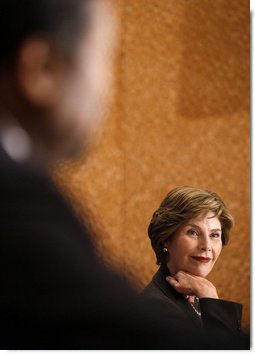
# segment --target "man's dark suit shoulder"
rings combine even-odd
[[[141,343],[127,337],[127,331],[135,317],[132,301],[134,295],[130,287],[115,273],[106,269],[98,260],[91,244],[88,230],[80,223],[53,183],[44,175],[28,167],[14,162],[3,155],[0,160],[1,222],[1,247],[0,251],[1,275],[0,315],[5,328],[0,338],[1,348],[16,349],[48,349],[52,348],[75,349],[100,349],[141,347]],[[143,333],[140,325],[139,332]]]
[[[169,342],[166,337],[167,332],[150,312],[142,310],[143,306],[137,304],[135,293],[124,278],[104,266],[97,257],[92,246],[88,229],[80,223],[53,183],[44,175],[28,166],[16,163],[5,157],[0,155],[1,228],[0,271],[2,289],[0,296],[0,313],[3,327],[0,337],[0,348],[7,349],[164,349],[169,347]]]

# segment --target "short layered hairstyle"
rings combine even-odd
[[[169,192],[160,205],[160,207],[154,212],[148,228],[148,233],[152,247],[156,255],[158,265],[167,262],[168,255],[162,251],[166,242],[172,238],[179,229],[182,226],[190,220],[198,216],[203,213],[212,212],[214,217],[218,218],[221,224],[222,230],[222,244],[227,246],[230,231],[234,224],[234,220],[230,212],[221,197],[217,193],[188,186],[183,186],[175,188]]]

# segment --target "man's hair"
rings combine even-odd
[[[90,0],[2,0],[0,3],[0,66],[6,65],[14,60],[19,49],[23,41],[30,37],[37,36],[48,39],[52,41],[68,54],[71,55],[72,51],[80,37],[81,30],[87,23],[88,19],[88,15],[85,9],[85,5]]]
[[[225,245],[228,243],[230,229],[232,228],[234,221],[232,216],[220,196],[214,192],[209,191],[186,186],[182,186],[174,189],[169,192],[162,202],[160,206],[154,213],[148,228],[148,234],[157,259],[157,264],[165,263],[167,262],[168,254],[164,253],[163,250],[164,244],[172,237],[173,237],[180,227],[191,219],[195,218],[202,213],[213,212],[213,215],[219,219],[222,229],[222,244]]]

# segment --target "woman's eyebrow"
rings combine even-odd
[[[191,226],[195,228],[201,229],[202,228],[198,225],[191,223],[189,223],[185,226]],[[209,231],[211,232],[216,232],[216,231],[220,232],[223,230],[220,228],[214,228]]]
[[[197,225],[192,223],[189,223],[185,225],[187,226],[191,226],[197,228],[201,229],[199,228],[201,227]]]

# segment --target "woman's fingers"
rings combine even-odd
[[[186,273],[183,271],[178,271],[174,276],[174,277],[169,276],[165,279],[171,286],[175,288],[177,292],[181,293],[184,295],[194,295],[200,298],[206,297],[213,298],[218,298],[217,291],[213,284],[204,278],[193,275]]]
[[[176,279],[176,275],[173,277],[170,276],[166,277],[167,282],[179,292],[186,295],[190,294],[194,294],[191,288],[190,287],[190,283],[185,280],[185,278],[181,277],[183,276],[179,277],[177,275],[178,279]]]
[[[175,288],[179,286],[179,282],[174,278],[170,276],[166,277],[166,279],[170,285],[174,287]]]

